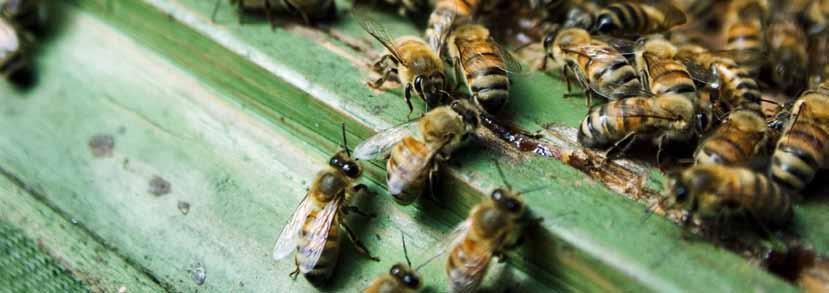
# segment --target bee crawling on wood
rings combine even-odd
[[[353,182],[361,176],[362,171],[358,162],[352,158],[345,139],[345,124],[342,128],[344,150],[337,153],[330,159],[328,167],[317,174],[307,193],[293,214],[291,219],[282,229],[273,251],[273,258],[278,261],[289,255],[292,251],[296,251],[295,261],[297,268],[291,274],[292,278],[301,272],[308,281],[315,285],[323,283],[329,279],[333,273],[340,251],[340,227],[344,228],[348,237],[360,252],[376,262],[380,260],[372,256],[344,220],[344,216],[352,212],[365,216],[372,217],[353,206],[346,205],[356,195],[364,195],[368,193],[367,186]]]
[[[421,277],[417,272],[423,267],[439,256],[440,254],[435,255],[425,262],[417,267],[413,268],[409,258],[405,242],[405,238],[402,233],[401,236],[406,264],[398,263],[392,266],[389,272],[382,275],[374,279],[370,285],[362,292],[367,293],[410,293],[418,291],[423,285]]]

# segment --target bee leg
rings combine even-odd
[[[271,13],[271,0],[265,0],[265,9],[266,17],[270,25],[272,30],[275,30],[275,22],[273,17]],[[285,2],[289,8],[292,7],[286,0]]]
[[[460,87],[462,83],[461,80],[461,76],[463,76],[460,59],[461,58],[457,57],[452,60],[452,62],[454,70],[454,77],[456,84],[454,91],[455,92],[457,92]]]
[[[620,155],[627,151],[630,146],[635,142],[636,138],[635,132],[630,132],[624,137],[620,140],[616,142],[609,148],[604,152],[604,157],[603,164],[605,160],[611,160],[616,158]],[[620,147],[624,141],[625,142],[624,146]]]
[[[340,224],[346,231],[349,239],[355,246],[358,252],[366,256],[370,259],[374,261],[379,261],[379,258],[375,257],[370,254],[368,250],[365,246],[357,237],[351,228],[344,222],[340,222]]]
[[[216,0],[216,2],[214,5],[213,12],[212,10],[211,17],[211,23],[215,23],[216,17],[218,10],[219,7],[222,0]]]
[[[407,115],[407,120],[413,111],[413,106],[411,102],[411,98],[413,87],[411,83],[410,83],[406,85],[404,92],[404,98],[408,107],[409,111]]]
[[[665,141],[665,136],[660,136],[659,142],[657,148],[658,146],[657,155],[656,153],[657,166],[661,166],[661,154],[663,149],[663,145]]]
[[[289,276],[290,277],[294,280],[296,280],[297,276],[299,275],[300,271],[299,265],[296,259],[295,260],[295,270],[290,273]]]
[[[437,203],[440,203],[437,198],[435,190],[436,190],[435,185],[436,180],[435,175],[437,173],[438,169],[438,164],[433,164],[433,165],[430,170],[428,175],[429,187],[429,191],[431,199]]]
[[[375,212],[370,214],[363,211],[358,208],[360,207],[354,206],[343,206],[341,211],[342,211],[344,215],[348,215],[353,212],[354,213],[363,217],[370,218],[374,218],[377,216]]]

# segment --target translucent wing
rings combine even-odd
[[[460,274],[449,272],[449,277],[452,289],[456,292],[474,292],[482,280],[494,253],[495,247],[479,242],[478,245],[470,246],[465,246],[466,249],[472,249],[472,251],[466,250],[463,256],[464,274]],[[460,227],[456,228],[457,235],[453,234],[454,240],[449,247],[452,249],[464,241],[471,222],[467,219]]]
[[[456,244],[463,240],[470,226],[470,221],[467,219],[459,224],[447,235],[437,240],[420,254],[418,258],[421,259],[427,259],[424,264],[418,265],[418,268],[423,266],[426,263],[445,254],[453,248],[454,248]]]
[[[305,273],[311,271],[316,265],[325,247],[331,226],[336,217],[343,199],[342,195],[328,202],[321,212],[319,212],[314,220],[309,226],[310,235],[307,235],[307,245],[300,247],[298,253],[302,255],[302,261],[299,265],[301,273]]]
[[[399,53],[394,46],[393,39],[385,28],[379,23],[372,18],[365,12],[355,12],[354,13],[355,18],[364,30],[368,33],[384,46],[394,58],[397,62],[403,62]]]
[[[355,159],[362,160],[382,159],[388,156],[393,146],[402,141],[405,137],[410,136],[417,135],[418,133],[417,129],[418,121],[414,120],[382,131],[369,138],[362,142],[355,148],[353,156]]]
[[[435,9],[429,19],[430,29],[428,29],[425,37],[429,45],[434,51],[436,53],[440,55],[447,38],[452,31],[452,29],[458,16],[453,12],[459,10],[456,6],[454,9]],[[451,5],[457,6],[455,1],[452,1]],[[447,5],[444,2],[437,5]],[[444,13],[442,14],[435,14],[439,11]],[[446,1],[442,1],[447,3]]]
[[[295,210],[290,221],[284,226],[280,234],[273,251],[273,260],[279,260],[285,257],[295,250],[297,246],[300,234],[300,231],[303,226],[306,219],[313,206],[312,202],[308,198],[307,193],[306,195]]]
[[[562,51],[578,54],[586,56],[592,59],[605,60],[609,60],[619,58],[625,58],[621,53],[611,46],[602,42],[589,42],[591,43],[574,44],[560,47]]]
[[[677,58],[680,62],[684,64],[691,77],[696,81],[701,83],[712,84],[719,84],[718,76],[708,67],[698,62],[691,57],[685,56],[678,56]]]
[[[495,44],[498,49],[500,55],[504,61],[506,68],[502,68],[506,71],[513,74],[525,74],[528,72],[521,62],[516,59],[512,54],[512,53],[499,44],[495,43],[495,40],[490,40]]]
[[[635,54],[636,49],[641,43],[645,41],[644,39],[636,41],[632,41],[627,39],[603,35],[592,36],[593,39],[604,43],[615,50],[620,54],[625,55],[631,55]]]

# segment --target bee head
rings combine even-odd
[[[401,264],[396,264],[390,269],[389,273],[396,279],[407,287],[411,289],[419,289],[421,285],[420,279],[408,266]]]
[[[512,191],[503,188],[499,188],[492,191],[491,198],[496,204],[499,209],[507,211],[512,214],[519,215],[523,213],[524,207],[523,203],[516,197]]]
[[[349,157],[345,151],[340,151],[331,158],[328,164],[338,170],[345,175],[351,178],[358,178],[361,174],[362,171],[359,164],[354,160]]]
[[[436,106],[442,104],[446,95],[444,90],[445,88],[446,81],[445,75],[441,72],[437,72],[428,76],[420,75],[416,76],[413,82],[415,91],[422,97],[429,106]]]

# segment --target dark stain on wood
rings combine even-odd
[[[171,186],[170,182],[159,176],[154,175],[149,182],[149,188],[148,192],[156,196],[161,196],[167,194],[171,192]]]
[[[98,134],[93,136],[89,139],[88,146],[94,157],[99,158],[112,157],[115,143],[114,144],[114,139],[111,135],[107,134]]]

